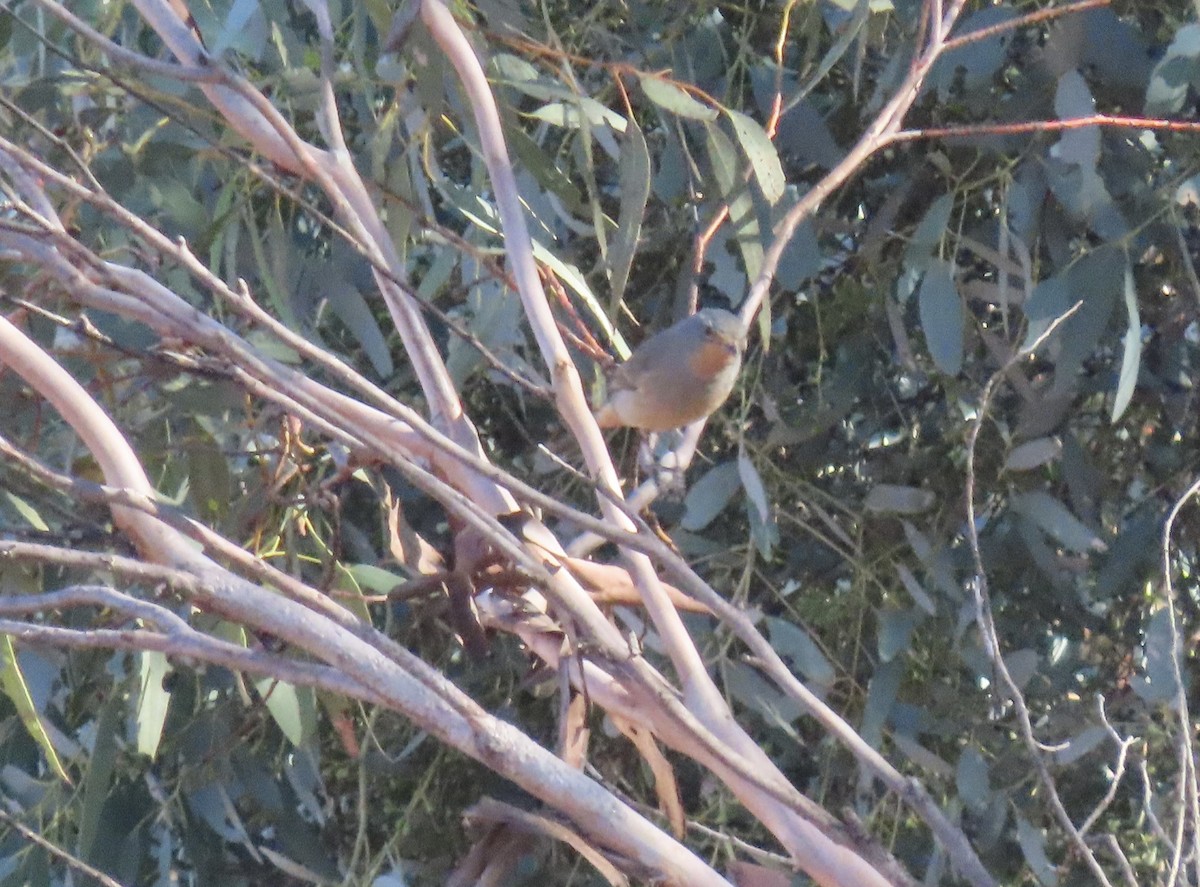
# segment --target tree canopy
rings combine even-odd
[[[1200,884],[1200,793],[1194,742],[1197,530],[1200,186],[1200,7],[1175,2],[894,0],[729,3],[595,2],[234,2],[17,0],[0,10],[0,676],[0,879],[3,883],[270,884]],[[592,416],[612,367],[656,331],[704,306],[737,312],[751,332],[734,393],[705,423],[650,437],[628,429],[602,435]]]

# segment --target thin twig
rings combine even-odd
[[[1078,302],[1054,319],[1030,345],[1016,351],[1011,359],[991,376],[983,389],[975,418],[968,431],[966,443],[966,471],[964,496],[966,507],[965,526],[975,574],[971,586],[975,598],[976,619],[985,642],[984,647],[993,669],[1002,682],[1017,714],[1022,736],[1047,797],[1052,812],[1070,839],[1072,846],[1099,882],[1107,887],[1111,885],[1102,867],[1074,824],[1059,795],[1034,733],[1031,716],[1020,689],[1005,664],[991,605],[986,571],[980,546],[975,500],[977,477],[975,463],[978,438],[987,416],[993,396],[1011,368],[1041,348],[1084,303]]]
[[[1085,11],[1089,9],[1110,5],[1112,0],[1078,0],[1063,6],[1044,9],[987,27],[978,29],[948,40],[944,43],[943,52],[948,53],[963,46],[989,38],[1005,32],[1037,24],[1060,17]]]
[[[1097,694],[1097,705],[1100,719],[1113,742],[1117,744],[1118,754],[1113,770],[1109,788],[1104,796],[1092,812],[1079,827],[1080,836],[1085,837],[1091,828],[1111,805],[1115,797],[1126,770],[1128,751],[1136,740],[1131,737],[1122,737],[1111,724],[1106,714],[1103,694]]]
[[[1162,562],[1163,600],[1167,613],[1171,647],[1170,653],[1172,676],[1175,687],[1175,712],[1179,726],[1177,737],[1180,765],[1178,796],[1179,825],[1168,884],[1176,883],[1184,856],[1183,836],[1190,831],[1194,837],[1200,818],[1195,757],[1186,683],[1182,671],[1182,643],[1176,608],[1176,595],[1172,579],[1171,542],[1175,522],[1185,505],[1200,492],[1200,479],[1196,479],[1175,502],[1164,524],[1161,547]],[[1193,845],[1191,855],[1196,856],[1196,849]]]
[[[60,859],[70,867],[95,880],[105,887],[126,887],[124,885],[65,850],[59,847],[26,826],[18,820],[0,809],[0,819],[32,843],[40,847],[50,854]]]

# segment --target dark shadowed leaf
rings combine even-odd
[[[742,485],[736,461],[729,461],[712,468],[690,487],[685,498],[685,512],[680,525],[685,529],[695,532],[704,528],[729,504]]]
[[[875,671],[871,678],[859,732],[863,739],[873,747],[879,748],[882,739],[884,726],[895,705],[900,682],[904,674],[904,668],[899,661],[884,662]]]
[[[339,281],[329,280],[331,286],[324,292],[331,309],[350,331],[365,353],[379,377],[385,379],[390,378],[394,372],[394,367],[387,344],[381,329],[365,299],[356,287],[346,280]]]
[[[79,854],[85,859],[90,858],[103,815],[104,805],[111,795],[119,742],[124,739],[122,726],[125,709],[124,701],[117,697],[113,697],[99,709],[90,761],[82,782],[83,797],[77,846]]]
[[[1108,740],[1109,736],[1108,730],[1101,726],[1090,726],[1073,736],[1063,745],[1056,747],[1053,753],[1055,763],[1060,766],[1066,766],[1075,762],[1094,749],[1098,748]]]
[[[959,797],[968,808],[977,811],[985,809],[991,798],[989,766],[978,748],[974,746],[967,746],[960,755],[956,772],[956,786]]]
[[[1179,689],[1175,675],[1178,655],[1176,639],[1173,635],[1170,614],[1167,608],[1161,606],[1146,621],[1142,651],[1143,663],[1138,672],[1130,680],[1131,687],[1140,698],[1148,702],[1159,703],[1174,699]]]
[[[811,684],[819,688],[827,688],[831,686],[836,677],[836,671],[825,655],[804,629],[786,620],[772,617],[766,620],[771,643],[776,652],[787,661]]]
[[[765,487],[761,477],[754,465],[743,449],[739,451],[737,462],[738,472],[740,478],[748,499],[755,509],[761,521],[765,523],[770,519],[770,508]]]
[[[1058,870],[1046,854],[1046,834],[1017,813],[1017,839],[1025,859],[1038,882],[1045,887],[1052,887],[1059,882]]]
[[[1022,690],[1037,671],[1039,663],[1039,657],[1037,651],[1027,648],[1006,653],[1004,657],[1004,663],[1018,689]]]
[[[730,662],[725,669],[725,688],[730,697],[743,706],[757,712],[771,724],[792,732],[791,724],[805,713],[805,709],[770,683],[765,680],[757,670],[742,662]]]
[[[1152,116],[1166,116],[1176,113],[1182,108],[1188,94],[1188,88],[1200,80],[1200,25],[1188,24],[1179,29],[1163,57],[1154,68],[1145,101],[1145,114]]]
[[[1072,514],[1063,503],[1044,492],[1035,491],[1016,495],[1012,501],[1012,509],[1025,517],[1041,530],[1069,550],[1079,553],[1102,551],[1107,547],[1098,535]]]
[[[937,368],[947,375],[957,375],[962,368],[963,352],[964,318],[962,301],[954,282],[954,267],[949,263],[939,259],[930,263],[920,287],[918,299],[920,320],[930,354]]]
[[[888,484],[878,484],[871,488],[864,501],[864,506],[867,510],[882,513],[916,514],[928,510],[935,502],[935,495],[930,491],[917,487]]]
[[[879,613],[879,627],[878,650],[880,658],[886,663],[909,649],[913,631],[925,618],[923,613],[917,609],[909,610],[884,610]]]
[[[1056,437],[1044,437],[1028,441],[1019,445],[1012,450],[1005,462],[1005,469],[1012,471],[1024,471],[1045,465],[1058,459],[1062,451],[1062,442]]]

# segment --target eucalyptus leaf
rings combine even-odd
[[[137,750],[152,760],[156,757],[172,694],[164,687],[164,680],[171,669],[165,655],[156,651],[144,651],[138,656],[139,672],[139,689],[137,697],[136,722],[137,726]]]
[[[755,178],[764,196],[769,204],[775,204],[783,193],[785,182],[784,172],[775,146],[765,132],[761,125],[745,114],[727,109],[726,113],[732,124],[738,140],[749,162]]]
[[[925,618],[920,610],[889,610],[882,610],[878,615],[879,624],[878,650],[881,661],[890,661],[909,650],[913,632]]]
[[[317,727],[315,702],[311,688],[299,687],[274,679],[259,679],[255,685],[273,719],[293,746],[301,746],[310,738],[314,736]]]
[[[1016,495],[1012,501],[1012,508],[1066,548],[1078,554],[1106,550],[1106,544],[1094,531],[1073,515],[1063,503],[1044,492],[1035,491]]]
[[[1194,86],[1200,78],[1200,24],[1186,24],[1178,30],[1166,52],[1154,68],[1146,94],[1144,110],[1148,116],[1165,116],[1177,113],[1184,106],[1190,86]]]
[[[741,164],[732,143],[718,125],[706,123],[705,128],[708,157],[721,194],[729,203],[730,222],[745,266],[746,277],[750,279],[757,277],[763,261],[763,251],[758,220],[752,198],[741,177]]]
[[[768,722],[782,728],[787,732],[792,732],[791,725],[805,713],[804,709],[790,697],[765,680],[758,671],[741,662],[730,662],[725,669],[725,689],[733,701],[758,713]]]
[[[964,315],[961,297],[954,282],[954,267],[949,263],[936,259],[927,269],[918,294],[918,304],[922,328],[931,357],[939,370],[948,375],[957,375],[962,367],[963,357]]]
[[[620,165],[620,188],[621,200],[617,231],[607,255],[609,273],[610,297],[614,304],[622,299],[641,232],[643,215],[650,192],[651,178],[650,156],[644,135],[634,119],[630,120],[621,144]]]
[[[684,529],[694,532],[704,529],[726,508],[742,485],[736,461],[729,461],[716,466],[699,478],[689,489],[684,500],[685,512],[680,524]]]
[[[1149,703],[1160,703],[1175,699],[1179,690],[1176,673],[1179,668],[1177,638],[1173,630],[1170,612],[1166,607],[1159,607],[1149,617],[1144,628],[1144,640],[1142,646],[1142,666],[1130,681],[1130,686],[1139,698]]]
[[[1053,887],[1059,883],[1058,869],[1050,860],[1046,852],[1046,834],[1034,826],[1027,820],[1018,814],[1016,818],[1017,824],[1017,840],[1026,861],[1038,882],[1042,887]]]
[[[695,99],[683,89],[665,80],[651,76],[641,76],[639,82],[648,99],[660,108],[682,117],[703,121],[715,121],[719,115],[717,110],[709,107]]]
[[[739,477],[748,499],[755,509],[761,521],[766,522],[770,520],[771,511],[765,486],[760,475],[743,448],[738,454],[737,463]]]
[[[13,645],[11,635],[0,633],[0,687],[13,706],[25,729],[38,745],[55,775],[65,783],[71,783],[32,698]]]
[[[1128,324],[1124,339],[1122,363],[1112,409],[1112,422],[1116,423],[1121,417],[1131,401],[1137,381],[1141,362],[1142,340],[1142,328],[1131,268],[1126,264],[1124,279],[1124,294],[1128,320]]]
[[[986,761],[976,746],[967,746],[959,757],[956,775],[956,785],[959,797],[969,809],[977,811],[985,809],[991,797],[989,768]]]
[[[1105,727],[1097,725],[1085,728],[1071,738],[1064,744],[1060,744],[1055,747],[1053,754],[1055,764],[1059,766],[1069,766],[1106,742],[1109,737],[1109,732]]]
[[[869,511],[880,513],[918,514],[931,508],[937,499],[932,492],[916,487],[888,484],[875,484],[867,495],[864,501],[864,508]]]
[[[818,646],[804,629],[786,620],[772,617],[765,620],[772,646],[779,655],[787,661],[811,684],[824,689],[831,687],[836,677],[836,670]]]
[[[1005,461],[1004,466],[1006,470],[1015,471],[1024,471],[1043,466],[1058,459],[1062,452],[1062,443],[1060,439],[1053,437],[1042,437],[1020,444],[1011,451]]]

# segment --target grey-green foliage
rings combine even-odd
[[[1082,883],[980,642],[966,529],[964,442],[985,384],[1001,363],[1075,305],[1075,314],[998,388],[979,437],[975,491],[981,553],[1002,650],[1045,744],[1075,750],[1047,760],[1071,818],[1080,823],[1108,792],[1115,747],[1098,728],[1097,696],[1121,733],[1139,738],[1157,814],[1170,809],[1178,773],[1171,722],[1171,628],[1156,596],[1163,516],[1200,469],[1196,440],[1198,160],[1195,134],[1116,126],[912,139],[872,159],[799,230],[735,395],[710,425],[686,495],[657,506],[661,524],[718,588],[764,614],[772,643],[863,735],[959,816],[987,866],[1005,883]],[[862,15],[833,2],[795,4],[781,71],[773,64],[781,4],[479,3],[475,42],[488,55],[538,250],[593,331],[614,287],[647,328],[665,324],[684,304],[696,234],[727,203],[732,215],[709,247],[699,289],[704,303],[737,305],[760,266],[775,220],[844,155],[906,72],[919,4],[897,0]],[[512,790],[383,715],[364,736],[358,710],[289,687],[248,684],[217,668],[173,667],[166,678],[128,653],[23,651],[19,662],[76,784],[58,784],[15,717],[0,728],[0,790],[34,831],[128,883],[279,883],[279,868],[358,883],[401,870],[436,883],[465,844],[458,817],[478,795]],[[3,109],[6,133],[73,173],[69,145],[117,201],[188,244],[225,280],[243,278],[277,317],[343,355],[389,390],[419,405],[415,383],[364,265],[311,210],[247,172],[238,145],[195,88],[107,69],[104,56],[21,2],[0,18],[3,94],[33,120]],[[329,589],[381,594],[404,577],[387,548],[381,501],[394,494],[416,533],[446,543],[441,509],[383,471],[321,490],[338,458],[294,448],[277,474],[281,417],[246,401],[232,384],[155,361],[144,329],[121,319],[90,316],[114,345],[85,344],[65,358],[139,445],[161,491],[225,533]],[[337,26],[337,96],[350,147],[369,176],[421,296],[473,333],[512,371],[545,375],[516,303],[495,278],[496,220],[467,105],[419,28],[398,56],[380,56],[388,21],[380,4],[346,3]],[[938,63],[906,125],[916,128],[1018,123],[1108,113],[1186,114],[1195,104],[1200,43],[1178,4],[1151,2],[1088,11],[970,42]],[[803,789],[832,812],[851,806],[917,877],[949,877],[925,830],[701,619],[693,623],[742,718]],[[316,31],[301,4],[192,4],[211,48],[246,72],[305,136],[317,140]],[[538,459],[534,445],[559,434],[552,408],[511,383],[437,319],[431,320],[490,453],[554,493],[587,505],[588,492]],[[464,660],[434,598],[371,610],[396,636],[532,734],[553,743],[556,707],[530,685],[525,657],[502,637],[484,664]],[[103,508],[78,508],[5,467],[0,531],[82,533],[87,547],[114,547]],[[5,378],[0,378],[1,430],[54,465],[87,475],[92,467],[64,430]],[[1169,853],[1145,827],[1142,784],[1129,775],[1096,829],[1116,836],[1141,884],[1161,879]],[[693,767],[679,766],[688,816],[743,839],[766,841]],[[63,884],[66,868],[0,824],[0,880]],[[627,747],[596,733],[592,761],[614,784],[654,805],[650,781]],[[161,52],[132,7],[76,3],[78,15],[132,49]],[[137,262],[134,238],[89,206],[74,206],[72,233],[97,251]],[[1185,510],[1176,535],[1182,634],[1195,630],[1195,518]],[[33,269],[0,260],[0,289],[71,316],[69,293],[38,291]],[[594,882],[558,850],[528,862],[528,883]],[[958,32],[1008,22],[1045,3],[987,7],[964,20]],[[167,264],[152,271],[206,312],[225,311]],[[22,578],[6,568],[5,582],[55,587],[80,579],[54,570]],[[147,741],[141,704],[167,706],[160,742]],[[763,131],[779,83],[784,111],[773,146]],[[27,316],[29,329],[47,344],[57,335],[47,317]],[[270,644],[212,619],[212,631]],[[345,725],[362,743],[361,761],[349,754]],[[610,311],[628,340],[646,335]]]

